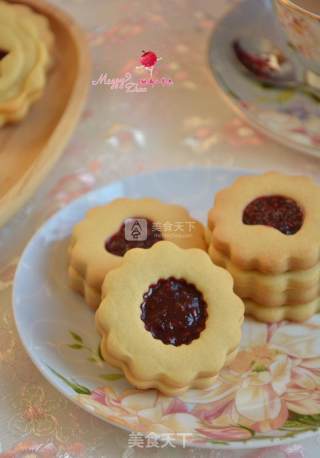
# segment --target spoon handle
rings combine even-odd
[[[311,70],[307,70],[305,74],[304,80],[304,84],[303,82],[301,90],[305,93],[309,95],[319,102],[320,100],[320,76],[312,71]]]
[[[297,85],[297,89],[306,95],[313,98],[315,100],[320,103],[320,91],[312,87],[308,84],[307,84],[304,83],[298,86]]]

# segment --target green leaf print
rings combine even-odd
[[[319,414],[311,415],[305,415],[297,413],[290,411],[288,420],[285,423],[281,429],[286,429],[311,430],[315,430],[319,428],[320,426],[320,412]]]
[[[78,342],[84,343],[83,342],[83,340],[81,336],[72,331],[69,331],[71,336],[74,337],[72,338]]]
[[[100,365],[104,361],[100,352],[100,347],[96,350],[87,345],[82,337],[78,334],[70,330],[69,332],[75,342],[66,344],[66,346],[74,350],[82,350],[88,353],[87,361]]]
[[[83,347],[83,345],[81,344],[68,344],[68,348],[69,347],[73,349],[82,349]]]
[[[113,373],[109,374],[101,374],[99,377],[104,380],[109,381],[114,381],[125,378],[124,377],[123,374],[117,373]]]
[[[67,378],[60,374],[52,368],[49,366],[47,366],[52,373],[54,374],[65,383],[78,394],[91,395],[91,391],[86,387],[74,381],[69,381]]]

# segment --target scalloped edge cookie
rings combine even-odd
[[[302,322],[312,317],[316,313],[320,311],[320,299],[319,297],[309,303],[291,306],[290,305],[279,307],[272,308],[263,306],[252,301],[244,300],[245,307],[245,311],[246,315],[251,315],[256,319],[263,322],[270,323],[274,323],[279,322],[284,320],[288,320],[298,322]]]
[[[46,73],[52,61],[50,53],[53,47],[54,36],[50,29],[49,22],[47,18],[38,14],[25,5],[8,4],[0,1],[0,24],[2,24],[2,37],[0,41],[5,41],[7,45],[0,45],[9,51],[9,57],[3,59],[0,63],[2,78],[2,85],[0,85],[0,126],[9,123],[17,122],[24,118],[33,104],[41,97],[47,80]],[[12,79],[10,83],[10,74]]]
[[[110,253],[105,248],[105,243],[108,238],[118,231],[124,220],[131,217],[137,217],[146,218],[160,224],[184,222],[191,223],[193,228],[190,232],[187,227],[182,231],[167,230],[162,233],[163,239],[173,242],[182,248],[199,248],[206,251],[207,247],[203,225],[194,219],[184,207],[177,205],[164,203],[157,199],[151,198],[130,199],[126,198],[119,198],[105,205],[89,210],[84,219],[74,227],[69,248],[69,265],[81,278],[86,284],[81,288],[74,288],[79,292],[84,291],[86,287],[101,292],[101,287],[107,273],[114,268],[119,267],[124,258]],[[97,301],[90,301],[91,307]],[[74,280],[71,275],[71,288]]]
[[[133,249],[127,252],[120,267],[112,271],[107,275],[102,288],[103,300],[96,313],[96,324],[101,337],[101,354],[112,365],[122,369],[130,383],[141,389],[156,388],[165,394],[172,395],[181,393],[189,388],[198,387],[204,388],[209,387],[222,367],[230,362],[235,355],[240,342],[244,308],[241,299],[233,293],[233,279],[227,271],[214,265],[205,251],[197,249],[182,249],[170,242],[162,241],[147,250],[141,249]],[[173,346],[164,344],[161,340],[153,338],[152,334],[146,330],[143,322],[140,317],[143,295],[150,286],[162,278],[172,277],[181,278],[195,285],[202,293],[207,305],[208,316],[205,329],[201,333],[199,338],[194,340],[188,345]]]
[[[294,305],[309,302],[320,296],[320,264],[309,270],[303,271],[295,271],[277,275],[269,274],[264,274],[254,271],[244,271],[235,265],[223,254],[218,251],[211,245],[208,251],[210,257],[215,264],[226,269],[232,276],[234,280],[234,287],[236,294],[243,298],[250,299],[264,306],[271,307],[276,307],[286,305]]]
[[[101,302],[101,292],[89,286],[78,272],[71,266],[69,266],[68,272],[69,286],[76,292],[80,294],[84,297],[85,301],[93,310],[97,309]]]
[[[243,176],[239,178],[229,187],[222,190],[216,194],[214,207],[209,211],[208,223],[211,234],[211,242],[217,250],[223,253],[231,259],[232,263],[244,270],[254,270],[264,273],[280,274],[288,271],[309,269],[320,262],[320,188],[310,177],[285,175],[277,172],[270,172],[259,176]],[[302,228],[296,233],[288,236],[273,228],[261,225],[245,225],[242,221],[243,211],[250,202],[259,197],[268,195],[283,195],[296,201],[304,213],[304,220]]]
[[[39,35],[41,39],[44,43],[49,53],[53,50],[55,40],[53,32],[51,30],[49,18],[39,13],[28,6],[23,4],[12,4],[13,8],[27,19],[36,25]]]

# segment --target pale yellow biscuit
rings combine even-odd
[[[38,13],[27,6],[22,4],[12,4],[11,6],[15,11],[17,13],[24,16],[24,20],[28,21],[32,23],[36,26],[41,40],[45,43],[47,49],[50,54],[53,50],[55,40],[54,35],[51,29],[50,23],[48,18]]]
[[[258,320],[264,322],[271,323],[278,322],[284,320],[289,320],[293,321],[300,322],[304,321],[310,318],[316,313],[320,311],[320,297],[310,302],[309,303],[291,306],[290,305],[279,307],[272,308],[263,306],[254,302],[248,300],[244,300],[245,306],[245,313],[252,316]]]
[[[121,264],[123,258],[106,250],[105,246],[108,239],[117,232],[126,219],[136,217],[149,219],[159,228],[163,239],[173,242],[183,248],[198,248],[206,250],[207,246],[205,241],[204,226],[192,218],[186,209],[177,205],[167,204],[153,198],[133,199],[123,199],[115,200],[107,205],[91,209],[83,220],[74,227],[69,249],[69,264],[80,276],[88,287],[92,288],[96,291],[101,291],[102,284],[107,273]]]
[[[294,271],[281,274],[264,274],[259,272],[242,270],[231,262],[224,254],[219,252],[212,244],[208,251],[211,258],[215,264],[227,269],[234,279],[234,287],[236,294],[243,298],[247,298],[265,306],[276,307],[284,305],[288,305],[299,304],[309,302],[317,298],[320,294],[320,264],[306,271]]]
[[[150,381],[145,381],[141,380],[137,381],[132,375],[131,371],[128,371],[126,367],[119,361],[113,358],[108,354],[105,353],[103,356],[105,361],[112,366],[121,370],[124,372],[127,379],[132,385],[137,386],[141,389],[145,389],[154,388],[160,391],[168,396],[176,396],[185,392],[187,387],[183,386],[172,386],[167,382],[171,381],[164,382],[160,380],[155,380],[150,386]],[[218,375],[211,377],[200,377],[195,380],[192,385],[192,389],[206,389],[213,385],[216,380]],[[225,367],[232,363],[238,352],[238,348],[229,354],[226,358]]]
[[[101,300],[101,292],[96,290],[88,285],[79,273],[70,265],[68,271],[69,283],[70,287],[76,292],[80,293],[84,297],[87,304],[94,310],[96,310],[100,304]]]
[[[28,7],[0,2],[0,49],[7,53],[0,61],[0,126],[10,122],[20,121],[27,113],[31,105],[41,97],[46,83],[46,73],[51,61],[51,51],[53,47],[54,36],[50,29],[48,20],[33,11]]]
[[[255,270],[264,273],[281,274],[289,271],[310,269],[320,262],[320,187],[310,178],[302,176],[290,176],[275,172],[271,172],[260,176],[244,176],[239,178],[229,187],[222,190],[216,194],[215,204],[208,217],[208,224],[212,234],[211,242],[217,250],[224,253],[233,263],[243,270]],[[295,201],[303,213],[303,225],[294,235],[286,235],[275,228],[263,225],[249,225],[243,223],[243,213],[247,205],[259,197],[280,195]]]
[[[229,364],[235,355],[240,342],[244,308],[241,299],[234,294],[232,277],[227,271],[214,265],[207,254],[201,249],[182,249],[170,242],[161,241],[148,250],[136,249],[127,252],[120,267],[108,273],[102,288],[103,300],[96,314],[97,329],[101,335],[101,354],[111,364],[122,369],[130,383],[141,389],[156,388],[168,395],[180,394],[189,388],[199,387],[205,388],[210,386],[218,373],[225,364]],[[187,344],[177,346],[164,343],[147,331],[141,317],[141,306],[146,292],[161,279],[173,278],[183,280],[195,286],[201,292],[207,306],[207,316],[204,327],[199,336]]]

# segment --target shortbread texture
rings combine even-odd
[[[311,178],[303,176],[291,176],[275,172],[270,172],[259,176],[241,176],[229,187],[222,190],[216,194],[213,208],[209,211],[207,240],[209,244],[208,252],[213,262],[229,271],[233,278],[235,291],[245,302],[247,314],[253,315],[256,319],[267,322],[276,322],[285,319],[303,322],[319,310],[320,281],[320,188]],[[262,225],[245,224],[242,219],[245,208],[256,199],[270,196],[281,196],[293,200],[303,212],[302,226],[296,233],[288,235],[273,227]]]
[[[191,217],[188,211],[182,206],[164,203],[157,199],[149,198],[134,199],[120,198],[100,207],[93,208],[86,214],[85,218],[74,227],[69,248],[69,269],[68,267],[70,285],[73,289],[83,295],[88,305],[94,309],[99,306],[101,299],[101,287],[107,273],[113,269],[119,267],[124,258],[108,252],[105,246],[108,239],[117,232],[126,219],[136,217],[145,218],[154,222],[157,227],[163,228],[160,232],[164,240],[171,241],[182,248],[197,248],[206,251],[205,230],[203,225]],[[179,225],[182,230],[176,230]]]
[[[244,176],[237,179],[233,185],[218,192],[215,199],[214,207],[210,210],[208,218],[208,225],[212,235],[211,243],[222,253],[228,256],[233,263],[244,270],[256,270],[260,272],[278,274],[290,271],[310,269],[320,262],[320,188],[311,178],[303,176],[290,176],[274,172],[270,172],[260,176]],[[295,234],[288,236],[273,228],[260,225],[247,225],[242,222],[243,211],[248,204],[259,196],[282,195],[297,201],[304,213],[304,220],[302,228]]]
[[[134,249],[126,254],[120,267],[114,270],[107,275],[103,285],[103,300],[96,314],[97,328],[102,337],[101,352],[106,361],[116,367],[122,369],[129,382],[141,389],[155,388],[168,395],[180,394],[190,388],[205,388],[210,386],[221,369],[235,357],[241,338],[241,326],[243,321],[244,305],[240,298],[234,294],[232,277],[227,271],[213,265],[209,257],[204,251],[197,249],[182,249],[170,242],[161,241],[148,250]],[[197,339],[186,345],[175,346],[165,344],[147,331],[141,317],[141,306],[143,296],[151,285],[170,277],[182,279],[192,284],[202,293],[207,305],[208,315],[205,328]]]
[[[47,72],[52,60],[52,50],[54,43],[54,36],[47,18],[37,13],[27,6],[8,3],[0,0],[0,49],[7,54],[0,61],[0,127],[8,123],[18,122],[26,116],[32,104],[42,96],[47,80]]]

